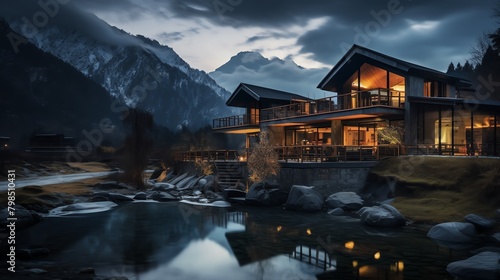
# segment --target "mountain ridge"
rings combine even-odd
[[[51,23],[37,30],[39,31],[28,39],[41,49],[52,54],[73,66],[81,72],[107,89],[112,96],[123,100],[124,105],[146,109],[152,112],[156,122],[169,128],[174,129],[184,125],[194,129],[210,124],[212,119],[229,115],[233,112],[224,105],[229,92],[220,86],[205,72],[193,68],[186,62],[171,48],[141,35],[134,36],[122,30],[111,26],[94,15],[65,7],[61,7],[62,16],[57,16]],[[11,16],[9,23],[14,30],[22,34],[24,27],[20,17]],[[66,25],[62,24],[66,18],[72,18],[81,22],[79,27],[73,23]]]

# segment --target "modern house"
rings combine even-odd
[[[239,133],[247,135],[247,147],[251,147],[260,131],[267,130],[272,144],[281,147],[283,157],[302,159],[308,155],[320,160],[338,159],[369,160],[387,153],[455,155],[475,155],[498,156],[500,152],[500,101],[484,100],[481,95],[471,88],[471,82],[377,52],[360,46],[354,45],[319,83],[318,88],[331,93],[331,97],[313,100],[296,94],[241,83],[225,104],[229,106],[245,108],[247,113],[243,115],[213,120],[213,130],[225,133]],[[378,138],[381,130],[400,130],[403,138],[396,152],[388,150],[387,143]]]

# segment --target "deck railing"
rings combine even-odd
[[[376,161],[386,157],[390,157],[406,155],[432,155],[455,156],[499,156],[500,151],[496,151],[493,147],[486,145],[475,145],[474,147],[464,144],[457,145],[443,144],[439,145],[435,144],[420,144],[418,145],[387,145],[369,146],[329,145],[311,145],[279,146],[275,147],[278,157],[280,161],[296,163],[315,162]],[[175,153],[175,161],[194,161],[198,160],[209,161],[237,161],[246,160],[252,152],[249,148],[243,154],[235,150],[194,151],[179,151]]]
[[[213,122],[213,126],[211,126],[215,129],[220,128],[226,128],[242,126],[251,125],[258,125],[259,123],[259,118],[257,114],[245,114],[241,115],[238,115],[221,118],[214,119]]]
[[[174,161],[184,161],[193,162],[198,160],[211,162],[216,161],[226,161],[239,160],[238,152],[235,150],[207,150],[203,151],[178,151],[174,152]]]
[[[261,120],[266,121],[306,115],[312,115],[336,111],[377,106],[386,106],[400,108],[404,107],[405,99],[405,92],[379,88],[370,90],[354,92],[310,101],[295,101],[291,104],[264,109],[261,110]]]

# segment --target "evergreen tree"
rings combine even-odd
[[[456,67],[455,70],[455,71],[459,73],[463,71],[463,68],[460,62],[459,62]]]
[[[449,74],[451,74],[455,72],[455,66],[452,61],[449,65],[446,73]]]
[[[474,70],[473,65],[472,67],[472,63],[471,65],[467,59],[463,67],[463,72],[466,74],[472,74]]]

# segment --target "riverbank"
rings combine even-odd
[[[389,188],[393,197],[392,205],[396,207],[401,213],[414,222],[435,224],[440,222],[457,221],[463,221],[463,217],[468,214],[473,213],[492,218],[495,216],[495,211],[500,208],[500,158],[456,157],[417,156],[419,157],[405,157],[391,158],[380,161],[378,165],[372,169],[368,179],[376,183],[379,187],[384,185]]]
[[[373,188],[379,189],[388,188],[388,198],[394,199],[392,203],[405,217],[417,223],[437,224],[441,222],[456,221],[462,221],[465,215],[473,213],[488,217],[494,217],[496,209],[500,208],[500,160],[489,158],[441,157],[420,156],[418,157],[401,157],[382,160],[370,171],[365,191],[374,192]],[[87,197],[96,191],[95,186],[99,183],[114,181],[119,181],[119,174],[111,174],[103,177],[84,179],[79,181],[45,185],[41,187],[34,187],[21,188],[16,191],[16,203],[25,205],[34,204],[44,205],[50,209],[64,204],[82,200],[81,197]],[[16,169],[16,178],[35,178],[39,176],[59,174],[63,175],[90,172],[103,172],[110,171],[115,167],[104,163],[96,162],[74,163],[49,162],[43,163],[24,163],[20,162],[11,167]],[[131,189],[120,188],[107,190],[125,194],[134,194]],[[6,192],[0,192],[0,201],[7,201]],[[53,204],[54,197],[59,197],[59,203]]]

